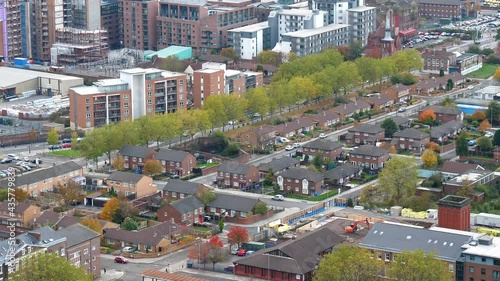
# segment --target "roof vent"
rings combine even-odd
[[[473,239],[470,243],[469,241],[469,245],[472,246],[477,246],[478,245],[478,241],[474,240]]]
[[[381,231],[380,234],[381,235],[385,232]]]
[[[432,241],[432,239],[430,239],[429,238],[428,243],[431,243]]]
[[[443,246],[446,246],[447,244],[447,242],[443,242]]]
[[[492,245],[493,243],[493,237],[487,236],[484,236],[480,237],[478,241],[480,245]]]
[[[454,243],[450,243],[449,246],[452,247]]]
[[[407,236],[406,239],[409,240],[413,237],[411,236]]]

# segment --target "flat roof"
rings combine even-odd
[[[228,69],[228,70],[225,71],[225,76],[228,77],[238,75],[242,73],[241,71]]]
[[[167,78],[181,76],[186,76],[186,74],[184,73],[175,72],[167,71],[162,71],[162,77]]]
[[[207,4],[207,0],[161,0],[160,2],[176,4],[191,5],[197,5],[202,6]]]
[[[212,73],[220,71],[223,71],[220,69],[214,69],[210,68],[207,68],[203,69],[197,70],[194,72],[208,73]]]
[[[128,69],[120,70],[120,72],[121,72],[129,74],[136,74],[145,73],[145,69],[139,68],[130,68],[132,69]]]
[[[347,10],[349,11],[360,12],[376,9],[376,7],[364,6],[359,6],[361,7],[351,8]]]
[[[34,79],[40,77],[53,79],[65,81],[63,80],[70,80],[81,79],[83,84],[83,78],[72,76],[50,73],[49,72],[35,71],[27,69],[9,67],[0,67],[0,88],[8,88],[9,86],[17,84]]]
[[[93,86],[89,86],[81,85],[83,86],[72,87],[71,89],[76,93],[80,95],[88,95],[101,93],[101,92],[97,86],[91,85]]]
[[[332,24],[330,25],[324,26],[319,28],[309,29],[305,29],[293,32],[285,33],[284,32],[283,36],[288,35],[286,36],[297,37],[307,37],[316,35],[330,31],[336,30],[349,27],[349,25],[345,24]]]
[[[490,94],[495,94],[500,93],[500,86],[487,86],[479,90],[475,91],[475,93]]]
[[[462,252],[465,254],[480,256],[485,257],[496,258],[494,259],[500,258],[500,250],[499,252],[500,244],[500,238],[496,237],[492,237],[492,244],[490,245],[483,245],[478,243],[478,245],[474,246],[468,245],[464,245],[467,249]]]
[[[266,21],[264,22],[262,22],[245,26],[232,29],[231,29],[227,31],[234,32],[254,32],[262,30],[269,27],[269,23]]]
[[[116,78],[114,79],[109,79],[97,80],[99,81],[95,82],[95,85],[100,86],[111,86],[115,85],[128,84],[128,83],[120,79]]]
[[[291,9],[289,10],[284,10],[278,11],[278,14],[281,15],[291,15],[306,16],[313,15],[313,11],[311,10],[295,9]],[[327,12],[320,11],[320,13],[325,13]]]

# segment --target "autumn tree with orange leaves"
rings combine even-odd
[[[431,141],[431,142],[426,143],[424,146],[426,149],[431,150],[435,152],[440,152],[440,146],[436,143]]]
[[[492,128],[492,127],[490,123],[486,118],[485,120],[483,120],[480,124],[478,130],[479,128],[479,131],[483,132],[487,130]]]
[[[249,241],[248,231],[246,228],[238,226],[231,226],[227,235],[228,241],[230,245],[237,244],[238,248],[241,248],[241,244],[245,242]]]
[[[476,111],[471,115],[473,116],[471,116],[473,120],[481,121],[485,119],[486,119],[486,113],[483,111],[478,111],[480,110]]]
[[[436,119],[436,117],[435,113],[433,109],[428,109],[426,110],[425,110],[419,114],[419,120],[425,124],[430,125],[432,125]]]

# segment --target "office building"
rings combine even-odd
[[[96,8],[101,5],[101,0],[72,0],[72,6],[73,4],[72,11],[73,20],[71,26],[65,24],[65,27],[72,27],[77,29],[90,30],[97,30],[101,28],[101,9]]]
[[[123,43],[123,47],[127,48],[143,50],[157,50],[157,43],[156,20],[158,13],[158,8],[159,2],[152,0],[147,1],[135,0],[119,0],[120,17],[121,23],[120,22],[121,30],[120,39]]]

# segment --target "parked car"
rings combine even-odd
[[[302,145],[299,143],[294,143],[293,146],[294,148],[298,148]]]
[[[284,201],[284,196],[282,195],[274,195],[274,198],[273,196],[272,200],[279,201]]]
[[[64,143],[60,146],[63,148],[71,148],[72,144],[71,146],[71,143]]]
[[[320,140],[321,139],[323,139],[327,137],[326,134],[322,133],[319,135]]]
[[[71,143],[71,139],[67,138],[65,138],[61,141],[66,144],[67,143]]]
[[[179,175],[175,174],[170,174],[169,177],[171,179],[178,179],[181,177]]]
[[[124,252],[131,253],[137,250],[135,249],[137,248],[131,247],[125,247],[121,250]]]
[[[42,160],[39,158],[37,158],[30,161],[35,164],[38,162],[38,164],[42,164]]]
[[[487,132],[485,135],[485,137],[492,138],[494,135],[495,134],[491,132]]]
[[[476,145],[476,141],[474,140],[470,140],[468,143],[469,146],[473,146]]]
[[[400,107],[398,110],[398,112],[402,113],[400,112],[406,112],[406,108],[405,107]]]
[[[30,162],[29,158],[27,157],[23,157],[22,160],[24,160],[26,162]]]
[[[254,253],[256,251],[247,251],[245,255],[246,256],[248,256]]]
[[[8,154],[7,157],[14,160],[19,160],[20,158],[20,157],[14,154]]]
[[[285,149],[287,151],[293,150],[295,148],[291,145],[287,145]]]
[[[51,145],[47,148],[50,150],[54,150],[61,149],[61,145]]]
[[[234,271],[234,265],[228,265],[228,266],[224,268],[224,272],[226,272],[233,273]]]
[[[233,255],[237,255],[239,249],[237,248],[233,248],[235,249],[231,249],[230,253]]]
[[[119,256],[117,257],[115,257],[114,262],[117,263],[125,264],[129,262],[128,261],[126,258]]]
[[[237,253],[237,256],[245,256],[247,253],[248,252],[244,249],[239,249]]]
[[[11,163],[12,161],[12,159],[6,158],[2,158],[4,159],[0,160],[1,165],[2,164]]]

